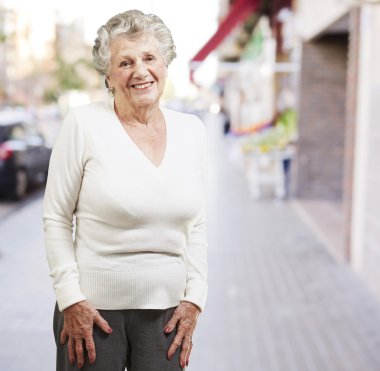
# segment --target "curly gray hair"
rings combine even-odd
[[[105,75],[109,72],[111,55],[110,50],[110,43],[113,38],[120,34],[124,34],[133,38],[149,33],[153,35],[159,42],[161,50],[165,59],[166,65],[169,65],[176,56],[175,47],[171,33],[168,28],[159,17],[153,14],[145,14],[138,10],[130,10],[116,15],[109,19],[106,24],[100,27],[97,32],[98,37],[96,39],[92,50],[93,60],[95,68],[100,75]]]

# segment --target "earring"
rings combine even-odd
[[[115,91],[113,87],[109,87],[108,89],[108,93],[110,96],[114,96],[114,93]]]

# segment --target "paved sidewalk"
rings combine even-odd
[[[380,371],[380,306],[350,269],[335,262],[287,202],[254,201],[249,195],[244,177],[227,159],[229,144],[221,137],[217,139],[220,128],[215,119],[208,122],[210,142],[209,239],[210,285],[209,298],[205,313],[201,315],[194,339],[194,348],[188,371]],[[0,371],[54,371],[54,347],[51,324],[54,301],[42,240],[41,198],[37,199],[0,222],[0,364]]]
[[[38,197],[25,203],[23,207],[9,214],[0,224],[0,344],[0,371],[55,371],[55,354],[54,339],[52,333],[52,318],[54,307],[54,299],[43,243],[42,220],[42,192]]]
[[[240,371],[245,370],[264,371],[380,371],[380,306],[350,269],[335,262],[289,204],[285,202],[255,201],[249,195],[244,177],[238,169],[228,161],[229,145],[222,139],[210,143],[211,163],[210,174],[209,241],[210,283],[208,304],[205,313],[201,316],[194,340],[194,350],[189,370],[200,371]],[[218,127],[209,123],[209,137],[214,138]]]

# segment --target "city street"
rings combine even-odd
[[[3,335],[0,347],[0,369],[6,371],[26,370],[43,371],[49,371],[54,370],[55,354],[54,342],[51,329],[52,315],[54,307],[54,298],[44,251],[42,224],[42,191],[32,195],[18,207],[8,203],[8,215],[2,218],[0,224],[0,289],[1,295],[0,318],[0,328]]]
[[[380,305],[350,268],[334,261],[289,201],[253,200],[248,191],[246,181],[241,170],[232,163],[229,156],[234,138],[223,138],[219,121],[207,117],[210,156],[209,167],[209,297],[205,311],[200,317],[194,339],[194,347],[188,370],[201,371],[378,371],[380,367]],[[55,348],[51,329],[54,300],[43,243],[42,218],[42,190],[34,194],[21,206],[9,213],[13,205],[5,204],[0,207],[7,215],[0,218],[0,332],[0,371],[53,371],[55,367]]]

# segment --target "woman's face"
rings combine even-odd
[[[130,104],[135,107],[145,107],[156,104],[163,93],[167,71],[167,67],[164,58],[159,47],[159,43],[153,35],[144,35],[135,39],[129,39],[124,35],[119,35],[110,42],[111,60],[110,72],[107,76],[109,86],[114,88],[115,92],[114,94],[116,99],[124,99],[126,104]]]

